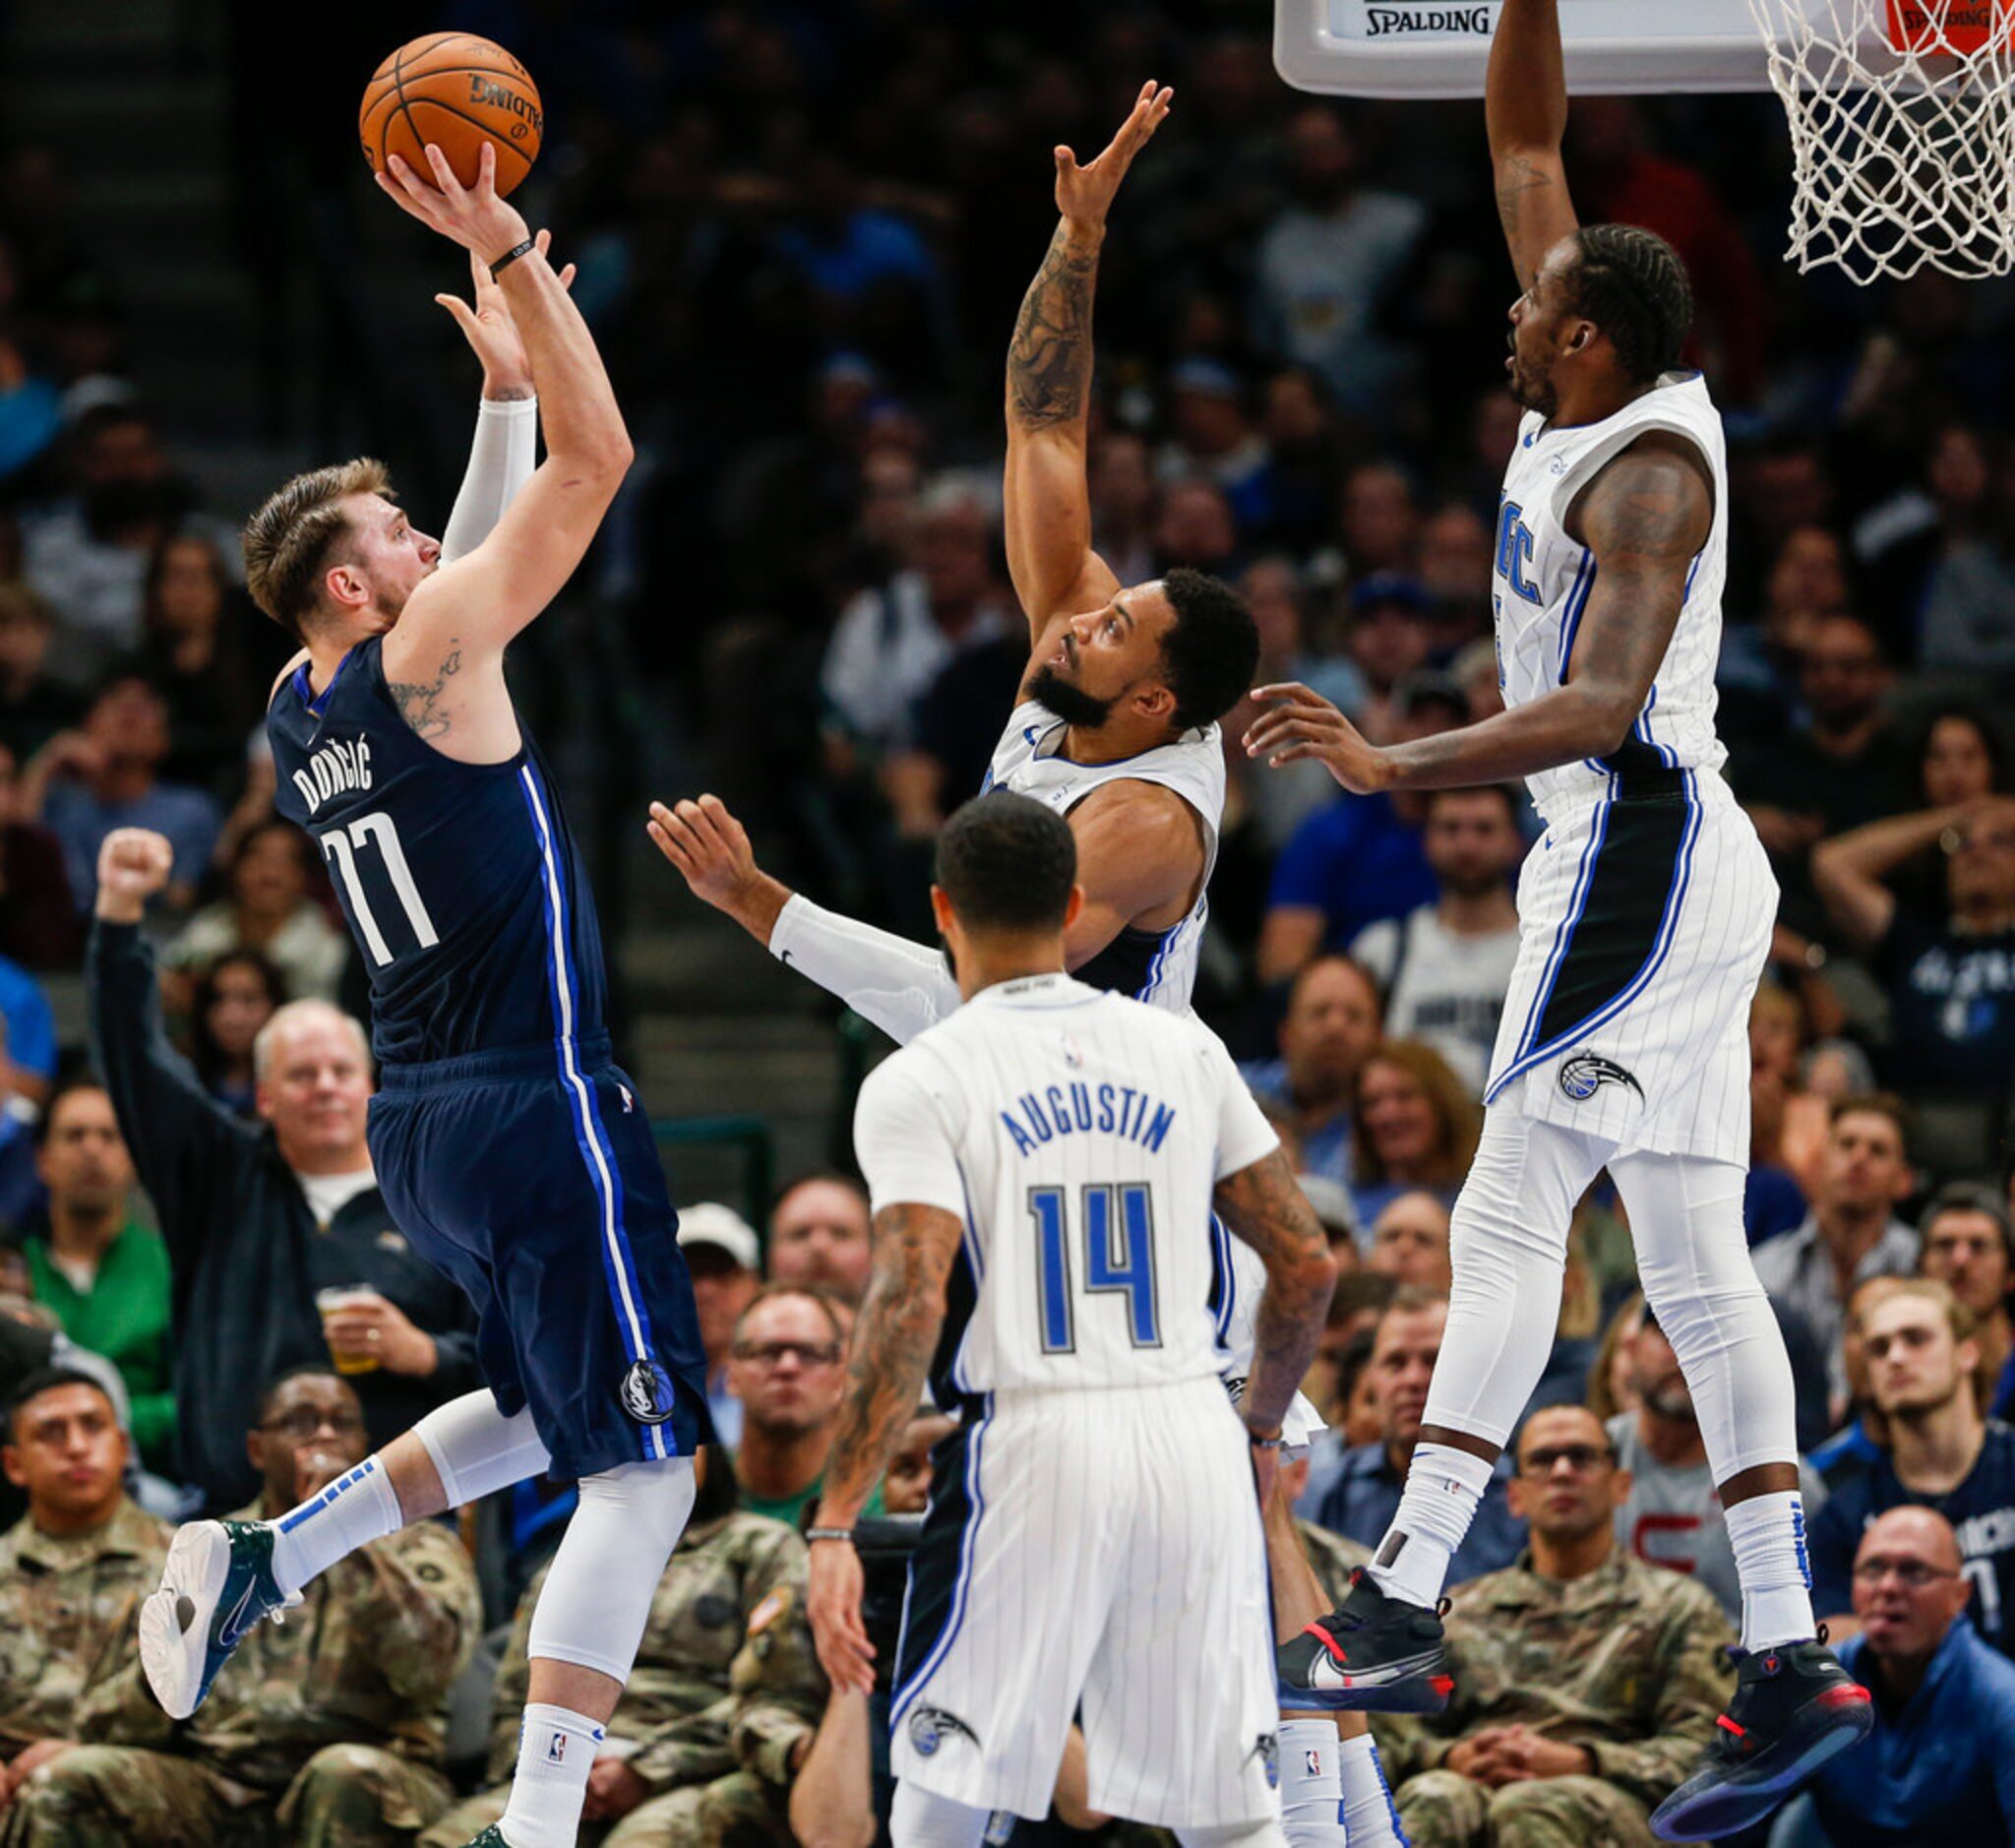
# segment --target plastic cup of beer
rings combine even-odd
[[[315,1303],[324,1325],[327,1340],[330,1322],[346,1311],[378,1301],[378,1292],[361,1283],[322,1289],[316,1292]],[[330,1350],[338,1375],[358,1375],[377,1370],[381,1364],[376,1352],[338,1351],[332,1341]]]

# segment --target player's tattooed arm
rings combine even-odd
[[[958,1216],[939,1207],[899,1202],[880,1209],[873,1224],[873,1267],[849,1350],[847,1384],[820,1502],[820,1526],[850,1526],[860,1513],[920,1401],[943,1323],[946,1281],[963,1234]]]
[[[1067,147],[1055,150],[1058,229],[1021,305],[1008,356],[1006,401],[1008,448],[1004,484],[1004,533],[1010,578],[1031,625],[1031,644],[1040,656],[1053,618],[1098,607],[1119,587],[1116,577],[1092,549],[1085,446],[1093,358],[1091,312],[1107,214],[1131,161],[1168,113],[1172,92],[1144,84],[1126,122],[1098,157],[1082,167]]]
[[[1714,514],[1712,492],[1697,451],[1681,438],[1654,432],[1602,469],[1569,518],[1570,533],[1594,553],[1599,569],[1572,646],[1567,682],[1548,695],[1471,725],[1384,749],[1371,745],[1334,707],[1298,682],[1257,689],[1253,698],[1269,708],[1246,733],[1247,753],[1276,766],[1313,757],[1352,792],[1459,787],[1525,776],[1578,760],[1609,758],[1627,740],[1678,625],[1692,561],[1707,541]]]
[[[1010,343],[1008,365],[1008,410],[1011,424],[1025,430],[1040,430],[1062,423],[1081,422],[1085,414],[1093,364],[1091,322],[1102,228],[1067,219],[1060,221],[1042,265],[1023,299]]]
[[[430,679],[414,681],[388,681],[388,690],[402,716],[418,736],[431,742],[446,736],[452,728],[452,717],[445,706],[448,684],[461,669],[462,662],[458,637],[451,636]]]
[[[1264,1435],[1276,1432],[1316,1353],[1336,1276],[1326,1235],[1280,1149],[1220,1181],[1213,1201],[1231,1231],[1259,1255],[1268,1274],[1254,1325],[1254,1359],[1243,1394],[1242,1412],[1250,1428]]]
[[[1577,227],[1559,154],[1568,112],[1557,0],[1505,0],[1493,41],[1486,82],[1486,114],[1497,207],[1520,286],[1530,290],[1548,248]]]

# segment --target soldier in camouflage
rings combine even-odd
[[[786,1815],[789,1785],[812,1742],[826,1694],[804,1613],[805,1548],[793,1530],[778,1522],[736,1510],[733,1473],[709,1450],[701,1456],[695,1510],[659,1583],[637,1662],[590,1775],[580,1842],[593,1848],[791,1848]],[[458,1806],[422,1835],[420,1848],[458,1848],[504,1815],[518,1747],[518,1713],[526,1694],[528,1625],[541,1586],[536,1578],[524,1594],[497,1685],[490,1770],[495,1786]]]
[[[452,1530],[422,1522],[355,1554],[314,1582],[301,1606],[240,1644],[197,1717],[179,1729],[176,1756],[120,1745],[84,1745],[47,1762],[19,1789],[7,1815],[4,1848],[398,1848],[450,1804],[454,1793],[442,1774],[448,1690],[469,1657],[481,1626],[474,1571]],[[265,1519],[302,1501],[362,1460],[367,1444],[356,1393],[336,1375],[316,1367],[285,1376],[267,1393],[247,1448],[265,1483],[263,1499],[240,1517]]]
[[[1613,1519],[1629,1486],[1602,1423],[1583,1407],[1535,1411],[1519,1436],[1512,1506],[1530,1524],[1530,1550],[1512,1566],[1458,1587],[1446,1622],[1453,1699],[1443,1715],[1375,1723],[1401,1816],[1415,1848],[1651,1848],[1648,1814],[1691,1772],[1733,1687],[1724,1652],[1735,1637],[1715,1598],[1681,1573],[1646,1565],[1616,1547]]]
[[[128,1500],[122,1486],[130,1448],[102,1384],[75,1370],[45,1369],[25,1379],[6,1409],[6,1446],[0,1456],[9,1480],[28,1496],[29,1511],[0,1541],[0,1749],[14,1777],[23,1778],[78,1749],[83,1739],[136,1746],[164,1746],[172,1728],[144,1687],[139,1666],[135,1614],[164,1562],[170,1530]]]

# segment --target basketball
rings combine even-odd
[[[465,187],[476,184],[480,150],[486,141],[496,146],[496,193],[508,196],[523,179],[538,155],[542,138],[542,113],[537,90],[526,68],[495,42],[467,33],[436,33],[408,42],[382,63],[369,82],[360,106],[359,130],[363,151],[374,171],[385,172],[389,156],[397,154],[425,179],[431,179],[423,149],[430,141],[441,148],[458,181]]]

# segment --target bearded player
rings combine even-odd
[[[382,1084],[369,1124],[374,1168],[396,1219],[418,1251],[461,1285],[479,1311],[479,1356],[489,1387],[432,1411],[411,1432],[277,1521],[185,1526],[142,1617],[142,1659],[168,1714],[191,1713],[239,1638],[338,1559],[398,1527],[546,1472],[580,1480],[580,1499],[530,1628],[530,1687],[509,1810],[477,1842],[550,1848],[575,1842],[589,1769],[633,1662],[657,1581],[694,1502],[693,1450],[711,1437],[695,1306],[652,1136],[625,1077],[609,1060],[599,935],[583,870],[539,754],[520,726],[502,672],[505,647],[561,590],[592,539],[632,458],[624,423],[586,327],[518,212],[495,194],[493,150],[466,190],[431,146],[432,185],[397,159],[381,185],[410,214],[472,253],[478,301],[457,319],[501,318],[516,329],[538,396],[483,413],[519,424],[519,464],[530,458],[532,417],[542,405],[548,460],[519,487],[507,457],[486,484],[495,528],[458,557],[413,526],[375,462],[354,462],[294,478],[259,509],[244,533],[249,585],[261,607],[304,645],[276,686],[268,718],[282,810],[321,845],[371,982]]]
[[[1189,1012],[1226,787],[1219,718],[1245,695],[1258,655],[1252,618],[1229,586],[1191,571],[1126,587],[1092,547],[1086,462],[1093,292],[1108,210],[1130,164],[1167,115],[1172,93],[1149,83],[1108,150],[1081,168],[1068,147],[1055,150],[1059,227],[1021,307],[1007,362],[1005,518],[1009,572],[1030,625],[1032,658],[988,771],[988,787],[1027,794],[1065,816],[1073,834],[1084,902],[1066,934],[1067,965],[1079,982],[1181,1014]],[[941,952],[827,912],[759,870],[742,828],[714,797],[652,808],[651,835],[699,895],[736,919],[757,941],[904,1044],[959,1007],[959,988]],[[1362,1720],[1292,1710],[1279,1737],[1288,1836],[1301,1848],[1336,1848],[1346,1833],[1361,1848],[1395,1842],[1388,1792]],[[1265,1509],[1277,1626],[1293,1635],[1325,1604],[1279,1495]],[[1218,1326],[1232,1379],[1246,1372],[1260,1280],[1249,1253],[1219,1226]],[[1303,1400],[1284,1431],[1291,1450],[1319,1428]]]
[[[1713,727],[1729,504],[1723,428],[1699,374],[1677,371],[1692,309],[1684,268],[1664,240],[1633,226],[1576,224],[1559,162],[1567,103],[1556,0],[1505,0],[1490,61],[1486,105],[1500,214],[1523,293],[1511,311],[1511,385],[1526,413],[1500,501],[1494,594],[1504,713],[1434,738],[1379,750],[1304,686],[1266,688],[1247,749],[1276,764],[1315,757],[1352,792],[1455,787],[1525,775],[1548,829],[1520,879],[1521,949],[1486,1089],[1487,1125],[1453,1218],[1451,1307],[1419,1445],[1392,1527],[1341,1609],[1283,1649],[1283,1678],[1339,1706],[1437,1711],[1447,1689],[1438,1603],[1446,1569],[1551,1351],[1570,1214],[1585,1187],[1607,1166],[1627,1209],[1645,1291],[1690,1384],[1740,1575],[1744,1615],[1736,1692],[1701,1767],[1653,1817],[1665,1840],[1708,1839],[1741,1830],[1871,1725],[1869,1700],[1823,1646],[1810,1606],[1790,1371],[1780,1333],[1748,1258],[1740,1212],[1749,1141],[1747,1012],[1773,930],[1778,892],[1753,830],[1717,771],[1726,755]]]

